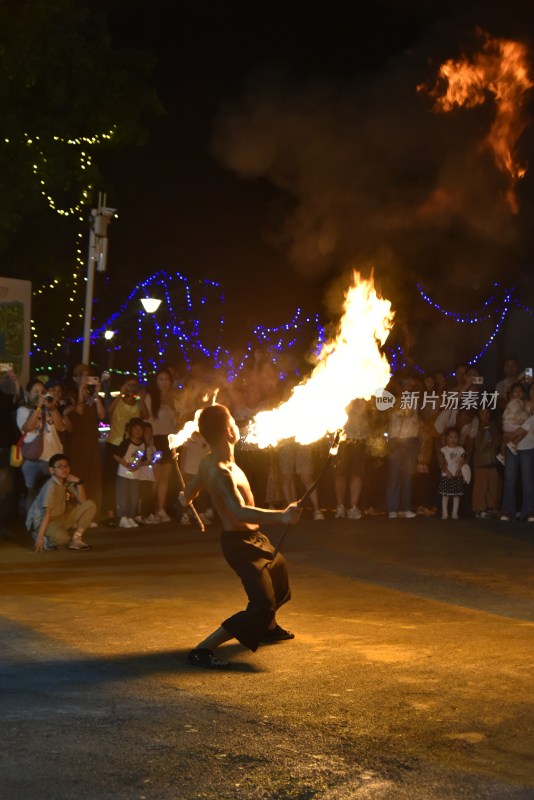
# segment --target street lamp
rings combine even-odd
[[[117,331],[110,329],[106,329],[103,333],[103,338],[106,342],[107,356],[107,371],[109,372],[113,366],[114,354],[116,348],[111,346],[111,342],[115,335]]]
[[[140,300],[143,307],[146,312],[151,314],[156,312],[162,302],[161,299],[155,298],[145,297]]]

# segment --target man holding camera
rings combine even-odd
[[[29,395],[26,403],[18,408],[16,414],[16,423],[23,435],[23,444],[22,448],[24,459],[22,470],[27,491],[26,500],[27,511],[39,489],[40,479],[48,474],[48,462],[52,455],[64,452],[59,433],[65,430],[65,423],[59,411],[54,397],[45,388],[44,384],[40,381],[33,381],[27,387]]]

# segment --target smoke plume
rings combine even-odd
[[[300,274],[317,279],[338,273],[349,267],[375,266],[384,292],[402,297],[405,280],[434,279],[437,275],[460,290],[477,290],[506,271],[508,275],[521,250],[524,222],[522,214],[514,215],[506,201],[507,183],[488,150],[479,146],[491,127],[494,114],[491,101],[476,108],[444,114],[436,113],[430,93],[417,91],[418,85],[435,83],[439,61],[429,61],[431,43],[386,64],[380,72],[350,81],[321,80],[298,85],[282,74],[264,74],[252,81],[240,101],[222,108],[216,125],[213,147],[218,159],[245,179],[266,179],[281,190],[285,213],[267,233],[285,251]],[[478,46],[474,36],[468,47]]]

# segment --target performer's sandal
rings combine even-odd
[[[289,631],[284,629],[280,626],[276,625],[274,629],[268,630],[260,640],[261,643],[274,643],[278,642],[291,640],[295,638],[295,634]]]
[[[207,668],[218,669],[225,668],[230,666],[229,662],[217,658],[214,654],[212,650],[205,648],[197,648],[190,651],[187,657],[188,664]]]

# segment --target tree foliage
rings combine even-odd
[[[145,140],[144,116],[162,110],[155,94],[148,82],[154,59],[151,53],[115,46],[108,29],[105,15],[76,0],[2,0],[0,7],[0,103],[2,123],[0,142],[0,244],[4,245],[23,217],[34,213],[46,203],[42,193],[52,196],[58,207],[71,208],[80,200],[83,187],[99,180],[94,162],[89,164],[82,154],[96,149],[85,140],[112,132],[112,138],[103,145],[140,144]]]

